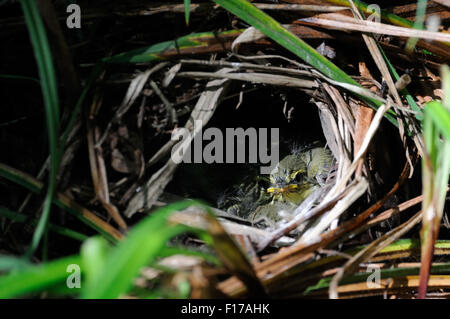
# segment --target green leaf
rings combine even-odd
[[[100,276],[102,271],[105,269],[104,267],[107,256],[111,249],[106,240],[100,237],[93,237],[86,240],[83,244],[81,248],[81,255],[83,266],[84,267],[83,272],[86,276],[87,282],[93,282],[97,276]]]
[[[436,101],[431,101],[426,104],[424,110],[425,116],[429,116],[433,122],[438,128],[440,132],[444,135],[447,140],[450,140],[450,111],[446,110],[440,102]]]
[[[168,224],[167,217],[172,213],[194,205],[205,207],[202,203],[190,200],[169,205],[159,209],[140,222],[130,231],[129,236],[113,248],[102,238],[98,237],[90,238],[83,244],[80,256],[73,256],[60,259],[40,265],[31,265],[22,260],[12,257],[0,256],[0,269],[14,269],[10,273],[0,277],[0,298],[10,298],[45,291],[52,291],[58,295],[58,292],[66,294],[80,294],[84,298],[116,298],[127,292],[133,284],[133,280],[143,266],[150,264],[158,257],[172,253],[190,253],[181,249],[169,250],[166,245],[168,240],[174,236],[188,231],[204,235],[203,231],[185,226]],[[71,273],[68,266],[74,264],[79,266],[84,279],[81,286],[81,292],[74,288],[72,291],[64,287]],[[189,288],[185,283],[179,287],[182,294],[188,293]],[[205,254],[191,253],[201,257]]]
[[[409,267],[407,268],[402,268],[384,269],[380,270],[380,279],[391,278],[401,278],[407,276],[411,276],[419,274],[419,267]],[[340,283],[340,285],[362,282],[366,281],[373,273],[371,272],[362,272],[347,277],[343,279]],[[311,292],[314,291],[328,288],[331,281],[333,277],[327,277],[322,279],[315,285],[309,287],[305,290],[304,294],[306,295]],[[450,263],[446,263],[438,266],[434,266],[430,269],[432,274],[450,274]]]
[[[422,122],[424,117],[423,114],[422,110],[419,108],[411,94],[410,94],[406,88],[404,88],[401,92],[405,97],[412,110],[416,112],[415,116],[418,121]],[[381,46],[380,46],[378,42],[377,45],[389,69],[395,80],[397,81],[400,77],[395,68],[389,60]]]
[[[64,236],[80,241],[87,240],[88,236],[70,229],[49,223],[48,226],[49,230]],[[34,225],[38,223],[38,221],[34,219],[30,220],[28,216],[20,213],[11,211],[0,206],[0,215],[13,221],[21,223],[29,222]]]
[[[417,3],[416,11],[416,15],[414,21],[413,28],[421,30],[424,29],[423,24],[425,16],[427,5],[427,0],[418,0]],[[417,44],[418,38],[409,38],[406,45],[406,50],[407,52],[411,52]]]
[[[378,254],[393,254],[408,251],[419,251],[421,244],[419,240],[413,239],[401,239],[382,249]],[[419,272],[419,267],[413,267],[409,268],[381,269],[380,278],[399,278],[410,275],[417,275]],[[372,275],[374,272],[368,272],[366,273],[360,273],[345,277],[340,283],[341,285],[366,281],[368,276]],[[305,291],[305,295],[313,291],[330,288],[328,287],[333,277],[331,276],[320,279],[315,285],[309,286]],[[434,274],[439,274],[441,273],[446,274],[450,273],[450,263],[432,267],[431,272]],[[439,240],[441,241],[436,241],[435,246],[436,249],[450,249],[450,241],[446,240]],[[367,246],[363,246],[360,246],[344,251],[344,254],[353,255]],[[329,260],[331,262],[335,261],[334,256]],[[316,261],[317,264],[322,265],[321,261]]]
[[[43,211],[33,236],[31,244],[27,252],[27,256],[31,256],[38,246],[48,222],[52,200],[56,186],[56,181],[59,165],[59,144],[58,140],[59,136],[59,104],[56,78],[50,49],[42,20],[41,19],[36,1],[32,0],[20,0],[24,14],[25,20],[29,33],[37,63],[41,82],[41,86],[45,107],[46,119],[50,149],[51,161],[50,165],[49,184],[44,203]]]
[[[113,249],[104,262],[100,263],[102,271],[93,271],[99,275],[91,278],[87,283],[82,295],[83,298],[94,298],[98,299],[111,298],[116,298],[125,293],[130,289],[132,282],[142,267],[152,262],[158,257],[165,246],[167,241],[174,236],[192,229],[186,226],[178,225],[172,226],[167,223],[167,217],[174,212],[196,204],[194,201],[185,201],[169,205],[159,209],[143,220],[132,229],[127,238],[120,242]]]
[[[289,31],[283,27],[278,22],[246,0],[213,0],[217,3],[257,29],[270,38],[299,57],[308,64],[314,67],[322,73],[335,81],[341,82],[361,87],[358,83],[338,67],[319,53],[313,48]],[[374,99],[357,95],[364,101],[376,110],[382,103]],[[391,110],[385,115],[394,125],[398,125]]]
[[[116,242],[116,239],[112,233],[108,232],[101,227],[90,219],[85,216],[84,212],[84,208],[78,205],[74,202],[67,202],[55,196],[52,200],[54,204],[68,212],[90,227],[97,231],[101,234],[107,239],[111,242]],[[0,163],[0,176],[10,180],[26,188],[34,193],[39,194],[43,187],[41,183],[29,175],[16,169],[10,167],[4,164]]]
[[[343,82],[359,86],[357,82],[310,46],[292,33],[283,27],[278,22],[246,0],[213,0],[217,3],[229,11],[254,27],[281,45],[301,58],[307,63],[313,66],[327,76],[336,81]]]
[[[188,0],[184,0],[185,16],[186,25],[188,26],[189,25],[190,9],[190,2],[192,1]]]
[[[382,19],[389,22],[399,26],[407,27],[411,28],[413,26],[413,22],[391,13],[383,9],[382,8],[380,14]],[[377,15],[377,12],[372,10],[371,9],[368,4],[362,1],[358,0],[352,0],[357,7],[357,8],[368,14]],[[352,7],[351,6],[348,0],[327,0],[328,2],[345,6]]]
[[[432,262],[434,243],[438,237],[447,191],[450,168],[450,107],[446,107],[437,101],[430,101],[424,108],[424,136],[426,152],[423,157],[422,164],[422,185],[423,199],[422,203],[423,219],[421,233],[422,244],[420,282],[418,292],[418,298],[426,298],[426,293],[429,276],[429,272]],[[442,79],[444,94],[446,97],[444,100],[445,106],[448,106],[448,94],[450,94],[450,72],[447,66],[442,66]],[[443,142],[441,139],[441,134],[443,137]]]
[[[40,85],[40,81],[37,79],[33,77],[24,76],[16,75],[4,74],[0,74],[0,79],[5,79],[18,80],[31,81],[39,85]]]
[[[12,298],[42,291],[48,288],[65,282],[70,274],[66,271],[68,266],[74,264],[79,265],[81,264],[81,260],[79,256],[71,256],[47,263],[42,265],[26,267],[22,270],[11,273],[0,277],[0,298]]]
[[[237,37],[243,30],[231,30],[217,33],[215,32],[209,32],[195,33],[180,37],[174,40],[162,42],[145,47],[118,54],[111,57],[104,58],[102,62],[111,64],[116,63],[145,63],[162,60],[184,53],[182,52],[191,53],[200,48],[207,48],[212,42],[220,40],[220,39],[233,38]]]
[[[31,264],[27,261],[22,258],[14,257],[15,256],[0,255],[0,272],[6,271],[10,271],[14,269],[19,269],[27,267],[29,267]]]

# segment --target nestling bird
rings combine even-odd
[[[270,180],[271,184],[267,191],[268,193],[272,194],[273,200],[287,202],[298,205],[310,194],[319,187],[323,186],[333,163],[333,157],[331,153],[327,148],[317,147],[295,154],[286,156],[283,160],[280,161],[270,174]]]
[[[227,207],[229,212],[234,213],[239,212],[240,217],[247,216],[246,218],[254,224],[258,224],[263,220],[265,226],[275,228],[277,223],[286,219],[289,219],[289,215],[314,191],[324,185],[333,164],[334,159],[331,153],[327,148],[319,147],[313,147],[284,157],[275,167],[272,171],[269,178],[269,184],[267,188],[262,188],[261,183],[256,182],[250,186],[240,185],[239,190],[240,196],[236,196],[232,197],[232,205]],[[245,190],[245,194],[242,194],[242,190]],[[247,213],[243,214],[244,209]]]
[[[257,223],[262,220],[267,226],[276,227],[276,223],[291,218],[290,214],[313,192],[324,185],[333,164],[334,159],[331,153],[327,148],[317,147],[287,156],[280,161],[273,170],[270,175],[270,187],[267,188],[267,193],[271,195],[271,202],[260,206],[252,212],[249,218],[253,223]]]

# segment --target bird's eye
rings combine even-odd
[[[291,174],[290,178],[292,182],[301,182],[301,173],[297,172],[296,172],[292,174]]]

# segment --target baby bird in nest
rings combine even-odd
[[[308,196],[316,190],[324,186],[328,176],[334,163],[334,159],[329,149],[322,147],[312,147],[284,157],[275,167],[269,176],[268,187],[264,187],[261,182],[262,178],[257,181],[245,186],[241,185],[238,192],[238,196],[234,196],[227,207],[227,211],[231,213],[248,219],[252,224],[266,228],[277,228],[278,224],[291,218],[294,211]]]

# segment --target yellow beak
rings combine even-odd
[[[299,187],[299,186],[295,184],[291,184],[281,188],[277,187],[271,187],[267,189],[268,194],[269,193],[276,194],[281,194],[289,192],[296,191]]]
[[[299,204],[308,197],[315,188],[311,185],[307,183],[302,185],[292,184],[282,187],[271,187],[267,189],[268,193],[272,194],[274,200],[281,201],[279,200],[289,202],[295,204]]]

